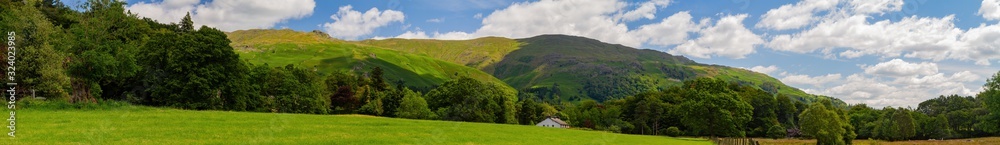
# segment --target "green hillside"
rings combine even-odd
[[[429,88],[440,84],[446,81],[462,76],[468,76],[477,80],[502,84],[503,82],[488,74],[473,68],[424,56],[359,44],[349,43],[343,41],[327,38],[325,34],[314,32],[299,32],[288,30],[243,30],[232,32],[227,34],[232,41],[231,45],[238,49],[241,58],[255,64],[267,64],[271,66],[283,66],[292,64],[326,73],[336,71],[352,72],[362,74],[369,71],[375,67],[383,68],[387,80],[394,82],[401,80],[408,86],[420,88]]]
[[[601,100],[622,97],[640,92],[677,85],[684,80],[699,77],[715,77],[759,88],[772,89],[773,93],[779,93],[789,95],[802,101],[811,101],[821,97],[806,93],[796,88],[785,85],[773,77],[743,69],[724,66],[700,64],[682,56],[676,56],[654,50],[630,48],[626,46],[601,42],[597,40],[582,37],[562,35],[543,35],[518,40],[493,37],[457,41],[451,40],[418,40],[404,39],[366,40],[359,43],[381,46],[386,48],[415,53],[453,62],[467,65],[471,62],[479,62],[467,58],[479,58],[487,55],[492,61],[498,56],[502,57],[499,61],[478,68],[493,75],[514,87],[524,91],[534,92],[540,97],[547,99],[574,100],[587,98]],[[488,51],[477,53],[477,57],[469,57],[465,55],[454,55],[453,53],[470,51],[471,50],[513,50],[509,52],[497,51]],[[476,48],[476,46],[492,46],[489,48]],[[482,66],[485,64],[480,63],[468,66]],[[514,40],[518,47],[510,46]]]
[[[17,109],[17,134],[15,138],[5,137],[3,144],[693,144],[712,144],[706,140],[637,135],[630,135],[596,131],[548,128],[533,126],[441,121],[401,119],[356,115],[319,115],[214,111],[197,111],[128,106],[124,107],[94,110],[82,109],[55,110],[47,109]]]
[[[489,65],[501,61],[505,55],[519,48],[520,43],[514,40],[500,37],[484,37],[470,40],[441,40],[419,39],[398,39],[370,40],[360,41],[359,43],[387,48],[405,52],[412,54],[417,54],[437,58],[442,60],[456,63],[479,69],[485,68]]]

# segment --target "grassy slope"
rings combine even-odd
[[[374,45],[402,51],[415,53],[470,66],[475,66],[481,70],[490,73],[516,88],[532,88],[547,87],[557,83],[561,86],[561,96],[579,96],[583,94],[577,90],[583,87],[582,82],[594,75],[600,75],[601,71],[622,71],[631,76],[651,80],[661,87],[665,87],[679,84],[681,80],[669,78],[668,73],[658,69],[662,66],[681,66],[695,70],[698,76],[723,78],[729,80],[740,80],[750,82],[757,85],[761,85],[765,82],[770,82],[778,85],[779,93],[791,95],[805,101],[812,101],[819,97],[786,85],[778,80],[767,75],[742,69],[722,66],[702,65],[683,57],[652,50],[641,50],[619,45],[609,44],[586,38],[560,35],[544,35],[530,38],[516,40],[504,38],[491,37],[468,40],[433,40],[409,39],[366,40],[358,43]],[[487,60],[498,60],[494,63],[471,63]],[[480,53],[470,53],[471,50],[478,50]],[[632,65],[634,61],[637,65]]]
[[[267,64],[272,67],[293,64],[307,68],[312,68],[321,72],[344,71],[360,73],[367,72],[376,65],[385,71],[388,81],[403,80],[410,86],[421,87],[425,88],[435,86],[459,76],[468,76],[483,81],[503,84],[503,82],[488,74],[473,68],[435,59],[430,57],[418,55],[371,46],[350,43],[324,37],[323,34],[299,32],[288,30],[245,30],[228,33],[229,38],[233,41],[232,45],[239,50],[241,58],[255,64]]]
[[[400,119],[353,115],[320,115],[208,111],[196,111],[129,106],[104,110],[77,110],[22,109],[17,111],[17,138],[5,137],[3,144],[246,144],[549,144],[711,144],[700,139],[684,139],[655,136],[630,135],[593,131],[547,128],[532,126],[421,120]]]
[[[514,40],[500,37],[485,37],[469,40],[440,40],[418,39],[396,39],[374,40],[368,40],[357,42],[359,43],[387,48],[405,52],[412,54],[417,54],[431,57],[479,69],[482,69],[491,64],[501,61],[505,55],[519,48],[520,43]]]

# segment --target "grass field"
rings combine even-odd
[[[897,141],[893,142],[872,140],[854,140],[852,143],[855,145],[995,145],[1000,144],[1000,137],[987,137],[983,138],[958,139],[944,140],[924,140],[902,141]],[[809,140],[787,139],[754,139],[763,145],[812,145],[816,144],[816,140]]]
[[[208,111],[195,111],[144,107],[126,106],[112,109],[25,109],[17,110],[17,138],[5,137],[1,144],[694,144],[711,144],[703,139],[691,139],[654,136],[630,135],[593,131],[547,128],[531,126],[401,119],[354,115],[320,115]]]

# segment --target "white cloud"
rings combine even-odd
[[[850,0],[849,5],[851,9],[854,13],[863,14],[884,14],[885,12],[900,11],[904,3],[904,0]]]
[[[403,22],[405,18],[404,14],[402,12],[391,10],[380,11],[374,7],[363,13],[353,10],[351,5],[349,5],[340,7],[338,12],[330,17],[335,21],[331,23],[326,23],[322,25],[328,34],[333,37],[351,40],[355,39],[361,36],[369,35],[377,28],[382,27],[394,22]]]
[[[199,0],[168,0],[157,3],[152,3],[140,2],[127,6],[126,9],[143,17],[147,17],[162,23],[177,22],[190,11],[196,26],[204,25],[226,31],[257,28],[272,28],[276,24],[286,20],[303,18],[311,15],[315,6],[315,2],[311,0],[296,0],[282,1],[260,0],[215,0],[201,5]]]
[[[990,25],[982,24],[978,27],[963,30],[956,27],[954,23],[956,19],[954,14],[941,17],[927,17],[909,16],[896,21],[884,20],[869,22],[873,14],[883,14],[887,12],[900,11],[904,2],[900,0],[874,1],[870,0],[852,0],[841,4],[841,8],[834,9],[820,19],[818,23],[810,25],[809,29],[794,33],[773,35],[767,45],[771,49],[801,53],[821,52],[829,58],[835,58],[833,54],[846,58],[855,58],[870,55],[878,56],[882,58],[897,58],[902,57],[938,61],[947,59],[971,61],[979,65],[990,65],[992,61],[1000,59],[1000,26],[996,24]],[[987,0],[980,10],[979,14],[987,17],[993,13],[990,12],[997,3]],[[765,25],[767,21],[763,20],[757,26]],[[777,11],[782,9],[778,8],[770,11]]]
[[[1000,20],[1000,0],[983,0],[983,1],[979,10],[977,14],[988,20]]]
[[[956,38],[963,32],[953,25],[954,14],[941,18],[932,18],[928,17],[920,18],[913,16],[904,18],[896,23],[885,20],[868,24],[866,15],[852,15],[852,16],[832,18],[823,21],[812,28],[795,34],[784,34],[775,36],[768,45],[773,49],[803,53],[816,51],[820,49],[836,49],[841,48],[850,50],[840,55],[842,56],[852,58],[864,55],[880,55],[884,57],[899,57],[905,52],[910,52],[909,56],[940,60],[947,55],[940,55],[951,47],[959,44]],[[933,53],[922,53],[924,52],[935,52]]]
[[[761,28],[766,28],[778,30],[796,29],[816,21],[820,18],[814,15],[816,12],[828,10],[835,8],[838,4],[838,0],[804,0],[806,1],[801,1],[795,4],[789,4],[783,5],[776,9],[771,9],[762,16],[762,20],[756,24],[756,27]]]
[[[666,0],[656,0],[640,3],[637,9],[626,9],[631,4],[617,0],[541,0],[533,2],[519,2],[493,12],[482,18],[482,26],[474,32],[452,32],[442,33],[436,32],[432,34],[418,30],[404,32],[399,38],[470,39],[477,37],[494,36],[513,38],[524,38],[547,34],[560,34],[581,36],[598,40],[608,43],[619,44],[631,47],[640,48],[645,45],[665,46],[680,45],[670,52],[697,57],[708,58],[714,55],[739,59],[755,52],[756,47],[765,42],[759,36],[745,28],[742,22],[749,15],[743,14],[722,16],[715,25],[710,24],[711,18],[703,18],[700,23],[693,22],[690,14],[686,11],[678,12],[658,22],[642,25],[632,29],[624,22],[644,18],[651,19],[655,16],[656,10],[669,5],[670,1]],[[688,33],[700,33],[696,40],[690,40]]]
[[[769,74],[778,70],[778,66],[777,68],[775,65],[772,65],[768,66],[755,66],[750,68],[749,70],[756,72],[762,73],[765,74]]]
[[[671,0],[652,0],[644,3],[640,4],[640,6],[634,10],[626,12],[618,16],[620,20],[628,21],[632,21],[640,19],[640,18],[651,19],[655,18],[655,14],[657,9],[668,6]]]
[[[875,107],[890,106],[903,106],[914,105],[931,98],[941,95],[949,95],[954,94],[968,96],[974,95],[980,91],[973,82],[981,81],[981,76],[969,71],[961,71],[949,74],[937,72],[917,75],[881,77],[877,74],[853,74],[843,79],[840,78],[840,74],[831,74],[820,76],[796,75],[786,75],[781,81],[810,93],[835,97],[851,104],[864,103]],[[924,63],[911,63],[907,65],[918,65]]]
[[[715,25],[699,30],[700,37],[694,40],[690,40],[667,52],[678,54],[685,54],[689,56],[703,58],[711,58],[711,55],[718,55],[738,59],[745,58],[745,55],[755,52],[755,47],[760,44],[764,44],[764,40],[743,26],[742,21],[749,15],[743,14],[725,16],[718,21]]]
[[[474,15],[473,18],[477,19],[481,19],[483,16],[483,14],[482,13],[478,13]]]
[[[817,76],[813,77],[806,75],[787,74],[782,78],[780,79],[782,82],[790,84],[809,85],[817,87],[823,86],[828,83],[841,79],[841,74],[829,74],[822,76]]]
[[[463,40],[468,39],[473,37],[472,35],[467,33],[461,32],[451,32],[443,33],[435,32],[430,35],[423,31],[408,31],[404,33],[394,37],[394,38],[415,39],[428,39],[451,40]]]
[[[959,40],[964,44],[964,46],[952,48],[950,57],[962,60],[972,60],[978,65],[991,65],[990,61],[993,60],[1000,59],[1000,25],[981,25],[978,27],[972,28],[964,33]]]
[[[430,19],[426,20],[426,22],[439,23],[445,20],[443,19],[445,18],[433,18],[435,19]]]
[[[506,8],[494,11],[482,20],[482,26],[474,32],[478,36],[500,36],[516,38],[522,38],[535,36],[543,34],[561,34],[582,36],[599,40],[605,42],[621,44],[634,47],[641,47],[641,41],[636,37],[629,35],[627,26],[614,20],[611,15],[621,11],[628,4],[614,0],[576,0],[570,1],[542,0],[540,1],[515,3]]]
[[[902,77],[920,75],[931,75],[937,73],[938,69],[937,64],[928,62],[915,63],[911,63],[904,61],[900,59],[894,59],[889,61],[876,64],[877,65],[863,67],[865,73],[874,75],[879,76],[883,76]]]
[[[691,21],[692,17],[687,11],[683,11],[674,14],[664,19],[659,23],[644,25],[633,31],[632,33],[649,44],[663,46],[674,45],[683,43],[687,41],[689,32],[695,32],[701,27]]]

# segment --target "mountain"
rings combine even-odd
[[[714,77],[762,89],[771,93],[788,95],[805,102],[828,97],[809,94],[799,89],[788,86],[773,77],[744,69],[725,66],[700,64],[682,56],[677,56],[656,50],[638,49],[616,44],[610,44],[584,37],[561,35],[541,35],[522,39],[513,39],[490,37],[468,40],[389,39],[383,40],[365,40],[358,43],[417,54],[477,68],[492,75],[513,87],[522,91],[531,92],[544,99],[567,100],[595,99],[600,101],[627,96],[646,91],[660,89],[681,84],[685,80],[700,77]],[[833,98],[829,98],[838,102],[843,102]]]
[[[375,67],[380,67],[384,71],[386,79],[390,82],[402,81],[405,85],[418,90],[426,90],[458,77],[467,76],[481,81],[497,83],[506,86],[502,81],[489,74],[474,68],[436,59],[431,57],[351,42],[331,38],[319,31],[309,32],[299,32],[286,29],[284,30],[241,30],[227,33],[227,37],[233,42],[229,43],[237,50],[241,58],[253,64],[261,65],[266,64],[273,67],[283,66],[293,64],[299,67],[309,68],[322,73],[327,73],[337,71],[350,72],[362,75]]]

